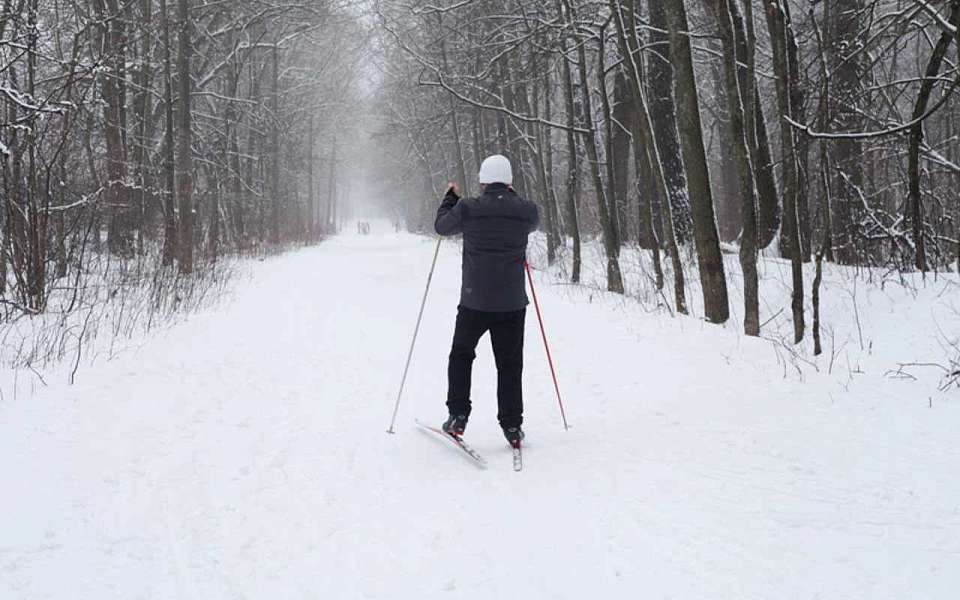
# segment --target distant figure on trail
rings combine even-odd
[[[500,154],[484,159],[479,172],[480,196],[461,199],[458,183],[451,183],[437,212],[435,227],[437,233],[445,236],[463,233],[462,285],[452,346],[449,357],[447,407],[450,414],[442,430],[459,437],[463,435],[471,410],[471,372],[477,344],[485,332],[489,331],[498,373],[498,420],[508,442],[517,448],[524,436],[521,426],[523,418],[522,381],[524,324],[527,303],[524,275],[528,235],[537,228],[539,221],[538,209],[534,203],[518,196],[512,187],[512,169],[509,160]]]

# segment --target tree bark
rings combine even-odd
[[[280,143],[279,82],[279,52],[276,41],[271,51],[272,63],[272,90],[271,94],[272,118],[270,153],[270,183],[271,187],[270,210],[270,242],[275,245],[280,244],[280,214],[281,198],[280,175]]]
[[[598,36],[599,46],[597,54],[597,73],[598,89],[605,128],[605,161],[606,177],[605,194],[607,201],[611,235],[618,259],[622,240],[619,205],[623,200],[615,195],[616,171],[624,169],[617,168],[614,156],[614,126],[609,93],[606,82],[607,75],[605,57],[606,50],[605,37],[605,27],[601,27]],[[626,164],[625,160],[620,164]]]
[[[177,182],[179,217],[179,271],[183,274],[190,274],[193,270],[193,246],[194,228],[193,199],[192,128],[191,87],[192,24],[189,15],[189,0],[178,0],[178,45],[179,125],[177,133]]]
[[[864,11],[864,0],[835,0],[824,5],[829,14],[825,21],[830,29],[829,55],[831,80],[830,113],[834,127],[841,131],[859,131],[863,125],[862,102],[863,55],[860,51],[868,33],[861,21]],[[855,240],[858,234],[860,210],[857,205],[864,181],[862,143],[860,139],[842,138],[834,141],[833,166],[833,225],[835,257],[842,264],[855,264],[859,258]]]
[[[564,98],[566,104],[568,164],[566,208],[567,212],[567,222],[573,245],[573,252],[571,276],[571,282],[579,284],[581,269],[581,242],[577,200],[579,193],[579,183],[576,136],[573,130],[576,126],[576,112],[573,85],[573,79],[566,39],[561,39]],[[558,12],[563,12],[561,0],[557,0],[558,6]]]
[[[796,199],[801,255],[803,263],[810,262],[812,237],[808,189],[809,191],[809,137],[799,135],[794,132],[797,172],[797,190]],[[790,77],[789,84],[790,106],[794,120],[801,123],[806,121],[805,109],[807,92],[806,86],[801,79],[801,67],[799,57],[799,50],[793,27],[787,29],[787,54]],[[788,22],[792,22],[789,3],[783,2]]]
[[[636,122],[638,118],[635,113],[632,124],[635,166],[637,173],[638,214],[638,224],[639,228],[638,243],[639,247],[651,250],[651,258],[654,270],[654,284],[658,290],[662,290],[664,285],[664,277],[660,253],[661,249],[659,232],[662,228],[659,216],[661,208],[658,206],[656,194],[652,193],[649,188],[653,187],[649,183],[653,177],[652,170],[649,164],[649,156],[643,146]]]
[[[619,263],[619,251],[615,229],[609,210],[606,191],[600,169],[600,160],[596,138],[597,134],[593,120],[592,102],[588,77],[588,67],[585,44],[581,41],[577,46],[580,85],[582,92],[582,117],[584,126],[590,131],[582,136],[593,181],[606,260],[607,282],[607,290],[623,294],[624,288]],[[570,0],[564,0],[568,11],[568,25],[574,28],[577,21],[577,15],[574,3]]]
[[[631,159],[630,155],[632,146],[630,129],[633,121],[630,84],[624,69],[620,67],[615,70],[614,77],[612,115],[613,121],[609,154],[615,166],[613,174],[612,194],[617,200],[619,235],[621,242],[630,238],[628,213],[630,206],[629,180]]]
[[[914,263],[917,270],[925,274],[928,267],[926,257],[920,167],[920,147],[924,136],[923,121],[920,120],[926,112],[929,99],[932,92],[944,58],[955,35],[945,30],[941,35],[931,54],[926,66],[925,75],[918,92],[911,119],[915,122],[909,130],[908,161],[908,173],[909,195],[904,217],[912,226],[912,235],[915,247]],[[951,0],[948,22],[960,32],[960,0]],[[957,45],[960,49],[960,38]]]
[[[649,35],[649,42],[652,51],[648,52],[647,77],[650,95],[649,106],[652,125],[670,195],[677,240],[678,244],[686,244],[692,237],[694,210],[691,204],[696,201],[689,189],[678,132],[680,128],[677,103],[674,98],[676,61],[681,59],[671,45],[667,13],[669,0],[649,0],[649,15],[651,27]],[[640,2],[634,0],[634,11]]]
[[[742,202],[743,231],[741,237],[740,258],[744,279],[744,297],[745,301],[744,328],[747,335],[758,336],[760,332],[757,264],[756,191],[754,173],[746,134],[744,108],[740,92],[735,36],[730,4],[731,0],[715,0],[716,14],[723,46],[724,66],[724,79],[730,115],[730,124],[733,140],[733,151],[738,168],[738,179]]]
[[[674,272],[674,289],[677,313],[687,314],[683,268],[673,222],[671,201],[657,144],[654,134],[641,73],[639,39],[637,32],[635,11],[631,8],[629,16],[625,16],[620,0],[610,0],[610,6],[617,29],[619,41],[629,67],[629,75],[634,88],[637,105],[637,131],[641,138],[651,170],[654,187],[662,208],[661,215],[664,225],[664,233]]]
[[[787,50],[789,31],[791,25],[786,7],[781,0],[767,4],[767,21],[773,48],[774,61],[773,61],[780,118],[781,144],[783,160],[784,186],[784,203],[783,230],[787,243],[788,257],[791,261],[792,281],[792,310],[794,329],[794,343],[801,342],[804,334],[803,277],[799,222],[797,203],[799,181],[794,129],[787,124],[787,119],[794,116],[791,104],[790,83],[792,78]]]
[[[453,95],[449,95],[450,114],[455,152],[456,164],[455,164],[457,180],[462,187],[465,194],[469,196],[469,190],[471,186],[471,182],[467,180],[460,130],[457,111],[457,101]],[[443,67],[445,72],[449,73],[449,67],[447,58],[446,43],[445,39],[441,41],[441,51]],[[442,27],[442,16],[440,16],[441,22],[437,24]]]
[[[126,179],[127,151],[125,135],[126,128],[125,109],[126,53],[125,19],[116,0],[93,0],[101,23],[106,74],[101,81],[101,95],[104,102],[105,140],[107,163],[107,193],[108,203],[111,207],[107,241],[109,250],[114,254],[128,255],[132,248],[129,232],[130,195]]]
[[[757,102],[754,107],[753,112],[755,123],[755,144],[751,149],[753,155],[758,191],[758,249],[766,248],[775,238],[781,226],[781,212],[774,175],[774,166],[770,148],[766,121],[761,103]],[[754,97],[760,98],[759,90],[754,77]]]
[[[664,11],[669,30],[669,40],[675,73],[674,90],[683,161],[687,171],[687,183],[692,199],[694,237],[698,259],[698,267],[703,287],[705,316],[710,322],[723,323],[729,318],[729,304],[723,260],[720,247],[705,151],[696,82],[689,38],[686,33],[689,29],[683,0],[665,0]]]
[[[548,264],[552,264],[556,261],[558,239],[555,235],[555,211],[551,201],[545,156],[547,145],[544,141],[544,128],[539,124],[530,124],[530,128],[534,142],[534,148],[531,152],[537,170],[536,179],[538,185],[539,205],[543,207],[543,221],[546,231]],[[533,96],[532,103],[536,110],[539,110],[540,100],[540,86],[534,84],[531,91]],[[549,86],[544,86],[545,94],[549,98]],[[549,99],[545,102],[549,108]]]
[[[148,176],[146,160],[147,156],[147,148],[150,143],[148,121],[152,105],[150,92],[152,85],[152,72],[150,56],[152,41],[152,0],[140,0],[141,14],[138,23],[143,35],[139,47],[139,56],[137,73],[134,79],[137,88],[134,95],[134,112],[137,125],[137,133],[133,151],[133,160],[136,171],[136,187],[134,195],[134,208],[137,213],[137,253],[144,251],[144,238],[153,234],[149,231],[148,214],[148,204],[152,203],[152,192],[148,192],[148,188],[152,189],[152,178]]]
[[[175,171],[174,138],[174,114],[173,109],[172,86],[171,42],[169,32],[169,18],[166,0],[160,0],[161,31],[164,67],[164,115],[165,119],[164,142],[162,149],[162,166],[164,185],[163,197],[164,219],[164,238],[162,254],[162,264],[166,266],[172,265],[177,254],[176,188]]]
[[[317,212],[315,188],[314,175],[314,163],[315,159],[314,150],[315,145],[314,116],[312,111],[308,118],[307,147],[307,195],[308,213],[307,236],[309,241],[313,242],[316,238],[316,230]]]
[[[548,239],[552,238],[554,248],[565,249],[565,238],[562,234],[563,230],[554,180],[554,174],[552,132],[552,128],[542,128],[540,133],[542,140],[547,191],[547,197],[543,200],[546,205],[549,216]],[[551,72],[550,68],[544,68],[544,108],[546,120],[550,121],[553,117],[553,89],[551,83]]]

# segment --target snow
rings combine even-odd
[[[584,288],[561,284],[558,272],[537,272],[537,286],[571,429],[563,431],[532,307],[528,316],[525,383],[527,443],[523,473],[516,473],[495,422],[494,363],[484,340],[474,371],[474,411],[466,438],[491,464],[478,470],[454,449],[415,430],[413,419],[437,422],[444,416],[445,365],[459,293],[459,243],[443,242],[395,434],[385,435],[434,245],[430,238],[389,233],[387,224],[374,223],[372,236],[348,235],[248,266],[250,276],[237,281],[232,300],[144,340],[139,349],[81,368],[72,387],[53,375],[29,394],[24,373],[14,397],[10,373],[0,374],[0,471],[6,480],[0,499],[0,598],[652,598],[955,598],[960,585],[960,412],[957,388],[941,391],[937,369],[906,368],[915,379],[888,376],[902,362],[946,361],[942,345],[957,334],[955,274],[924,284],[858,280],[836,267],[825,273],[825,356],[791,358],[777,340],[788,331],[788,265],[769,258],[763,262],[765,340],[742,337],[735,256],[728,263],[735,308],[733,322],[719,328],[692,317],[672,318],[640,284],[641,256],[625,250],[624,268],[637,298],[620,298],[589,287],[600,274],[590,269]],[[687,297],[697,310],[696,282]],[[539,247],[530,261],[542,265]]]

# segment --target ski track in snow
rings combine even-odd
[[[459,244],[443,243],[394,436],[385,435],[434,244],[428,237],[351,234],[253,265],[253,278],[237,284],[236,299],[147,340],[139,350],[81,369],[74,387],[58,383],[0,404],[0,599],[455,598],[957,598],[960,587],[960,412],[954,395],[929,409],[925,398],[904,399],[910,384],[879,377],[861,379],[844,395],[826,374],[801,383],[785,379],[768,343],[690,319],[652,315],[604,294],[575,293],[538,273],[538,290],[572,429],[562,429],[532,305],[528,312],[525,383],[528,442],[522,474],[511,471],[511,454],[495,423],[494,362],[485,336],[474,369],[474,409],[466,440],[491,463],[479,471],[455,450],[415,431],[413,418],[438,423],[445,416],[445,368],[459,288]]]

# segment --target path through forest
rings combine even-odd
[[[0,471],[5,475],[0,505],[0,598],[417,598],[953,598],[960,587],[960,407],[955,402],[932,410],[904,400],[879,378],[840,394],[817,377],[803,383],[784,377],[768,344],[693,320],[645,313],[632,302],[540,279],[540,293],[572,429],[563,431],[533,314],[527,321],[526,377],[528,443],[524,471],[515,474],[495,420],[494,367],[485,338],[474,375],[475,410],[467,438],[491,463],[486,472],[412,426],[414,417],[437,422],[444,416],[445,364],[455,314],[460,258],[457,242],[444,242],[394,437],[385,433],[434,243],[430,238],[391,233],[377,223],[371,236],[348,235],[256,264],[251,279],[237,282],[234,300],[148,340],[138,350],[82,370],[74,387],[54,382],[31,397],[6,398],[0,406]]]

